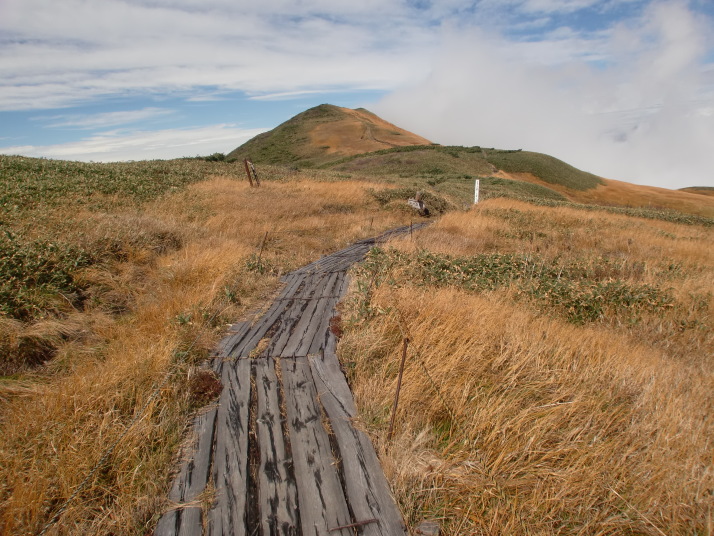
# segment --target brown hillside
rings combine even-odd
[[[682,190],[676,190],[635,184],[609,179],[602,179],[602,183],[594,188],[583,190],[576,190],[560,185],[546,182],[529,173],[507,173],[500,170],[496,175],[500,177],[524,181],[548,187],[562,194],[572,201],[580,203],[630,207],[677,210],[685,213],[699,215],[707,217],[714,217],[714,197],[703,195]]]
[[[400,128],[384,120],[362,108],[358,109],[338,108],[345,115],[339,120],[316,125],[309,133],[311,143],[316,147],[326,148],[326,153],[343,156],[350,156],[389,148],[416,145],[431,145],[429,140]]]
[[[297,115],[268,132],[263,133],[245,143],[227,155],[231,159],[251,158],[257,164],[285,164],[303,167],[323,165],[342,158],[363,153],[414,145],[432,145],[429,141],[389,123],[364,109],[350,109],[324,104],[307,110]]]

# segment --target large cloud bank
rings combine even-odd
[[[430,75],[418,83],[395,91],[375,107],[376,112],[439,143],[519,148],[549,153],[582,168],[609,178],[672,188],[699,185],[714,186],[714,91],[714,70],[701,67],[711,46],[711,28],[681,2],[652,3],[640,18],[586,39],[563,28],[539,43],[518,43],[487,32],[454,28],[445,39]]]

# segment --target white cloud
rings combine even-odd
[[[568,58],[556,58],[549,49],[554,43],[541,43],[540,54],[524,54],[520,44],[480,32],[460,33],[445,44],[430,76],[419,84],[392,93],[373,110],[393,122],[443,144],[466,144],[535,150],[551,154],[587,170],[609,178],[673,188],[695,185],[714,185],[714,172],[711,167],[711,148],[714,137],[714,116],[707,114],[714,85],[709,71],[702,68],[703,57],[711,47],[710,28],[681,2],[659,2],[651,5],[640,20],[594,38],[593,47],[604,61],[594,67],[575,46]]]
[[[48,128],[63,128],[96,129],[142,122],[173,114],[174,110],[152,107],[148,107],[140,110],[136,110],[90,114],[69,114],[50,116],[38,116],[31,119],[46,123],[44,126]]]
[[[358,89],[390,89],[424,69],[424,62],[435,43],[438,27],[427,28],[402,1],[332,2],[316,0],[297,3],[285,0],[254,2],[133,1],[105,0],[96,3],[79,0],[4,0],[0,20],[0,110],[39,109],[71,105],[105,96],[142,92],[186,93],[203,88],[271,93],[311,90],[324,87]]]
[[[313,95],[324,94],[328,92],[335,93],[328,90],[321,89],[317,90],[309,90],[295,91],[272,93],[257,95],[249,97],[250,100],[263,101],[267,101],[288,100],[309,95]]]
[[[150,131],[111,131],[91,136],[80,141],[46,146],[20,146],[0,147],[0,154],[20,154],[28,156],[53,158],[71,160],[103,162],[150,159],[164,159],[211,154],[215,152],[229,152],[251,138],[264,131],[264,129],[241,129],[229,124],[224,124],[204,127]]]

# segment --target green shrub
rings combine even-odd
[[[554,312],[577,324],[596,321],[614,315],[635,323],[643,312],[653,312],[674,306],[671,290],[648,285],[634,283],[618,276],[626,276],[638,271],[638,266],[617,265],[610,259],[600,258],[559,264],[558,260],[548,261],[533,255],[509,254],[484,254],[466,257],[456,257],[424,251],[408,254],[392,249],[373,248],[357,272],[368,278],[376,284],[397,284],[392,275],[397,269],[410,284],[443,287],[454,286],[475,292],[481,292],[510,287],[516,291],[516,295],[534,302],[537,306]]]
[[[5,231],[0,237],[0,313],[21,320],[28,320],[56,312],[58,308],[70,304],[76,307],[81,301],[81,288],[75,281],[73,275],[79,269],[92,263],[92,257],[80,248],[59,242],[52,242],[43,240],[27,241],[12,233]]]

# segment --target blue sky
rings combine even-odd
[[[366,107],[386,119],[438,143],[526,149],[549,153],[577,166],[609,178],[672,188],[694,185],[714,186],[714,0],[319,0],[0,0],[0,153],[93,161],[135,160],[200,155],[228,151],[307,108],[325,102],[348,107]]]

